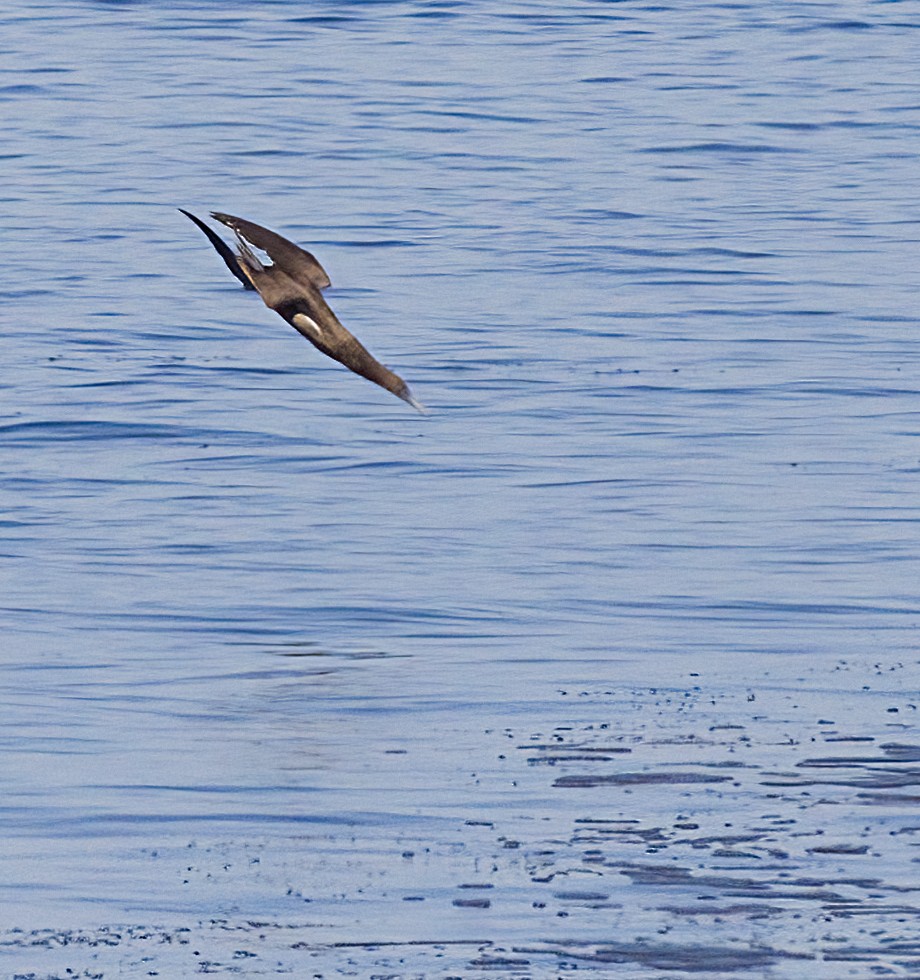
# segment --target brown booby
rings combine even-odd
[[[179,208],[208,238],[231,272],[246,288],[258,291],[265,304],[280,315],[319,350],[356,373],[381,386],[423,413],[425,409],[413,396],[403,380],[375,359],[339,321],[320,293],[331,284],[328,275],[314,256],[276,233],[247,220],[222,213],[211,212],[211,217],[230,228],[236,235],[237,247],[236,253],[198,217]],[[253,247],[267,254],[273,264],[265,265],[255,254]]]

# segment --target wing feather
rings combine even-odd
[[[187,217],[204,233],[223,260],[231,272],[243,285],[247,290],[256,290],[254,286],[244,272],[234,252],[220,237],[199,218],[184,209],[180,208],[178,210]]]
[[[310,253],[274,232],[250,221],[223,213],[211,212],[212,217],[231,228],[235,232],[256,247],[267,253],[277,267],[295,281],[307,280],[317,289],[326,289],[330,284],[329,276],[316,258]]]

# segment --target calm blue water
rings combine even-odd
[[[0,468],[0,950],[9,976],[292,975],[551,977],[574,970],[611,976],[909,977],[920,970],[918,627],[920,623],[920,294],[918,264],[920,6],[916,2],[705,4],[504,2],[39,3],[11,0],[0,14],[0,116],[4,237]],[[334,282],[327,298],[343,322],[432,409],[426,418],[316,352],[234,280],[179,208],[228,211],[270,226],[316,252]]]

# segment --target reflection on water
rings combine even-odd
[[[909,976],[917,971],[916,856],[917,387],[910,369],[918,350],[912,214],[919,172],[910,14],[903,4],[872,4],[850,19],[829,3],[675,9],[589,2],[568,11],[526,1],[483,10],[430,2],[322,4],[306,11],[283,0],[248,10],[130,4],[9,5],[2,14],[5,201],[12,241],[4,299],[2,582],[0,892],[6,912],[0,945],[14,972],[47,976],[218,973],[545,976],[566,972],[843,977]],[[425,419],[323,358],[229,276],[177,207],[242,213],[314,249],[332,277],[336,312],[433,410]]]

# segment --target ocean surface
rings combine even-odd
[[[0,192],[5,253],[0,284],[0,971],[3,977],[294,976],[545,978],[569,976],[844,980],[920,974],[920,2],[729,2],[366,0],[240,4],[7,0],[0,15]],[[321,355],[236,281],[179,206],[205,218],[212,208],[258,221],[314,251],[333,279],[327,298],[343,323],[431,409],[426,417]]]

